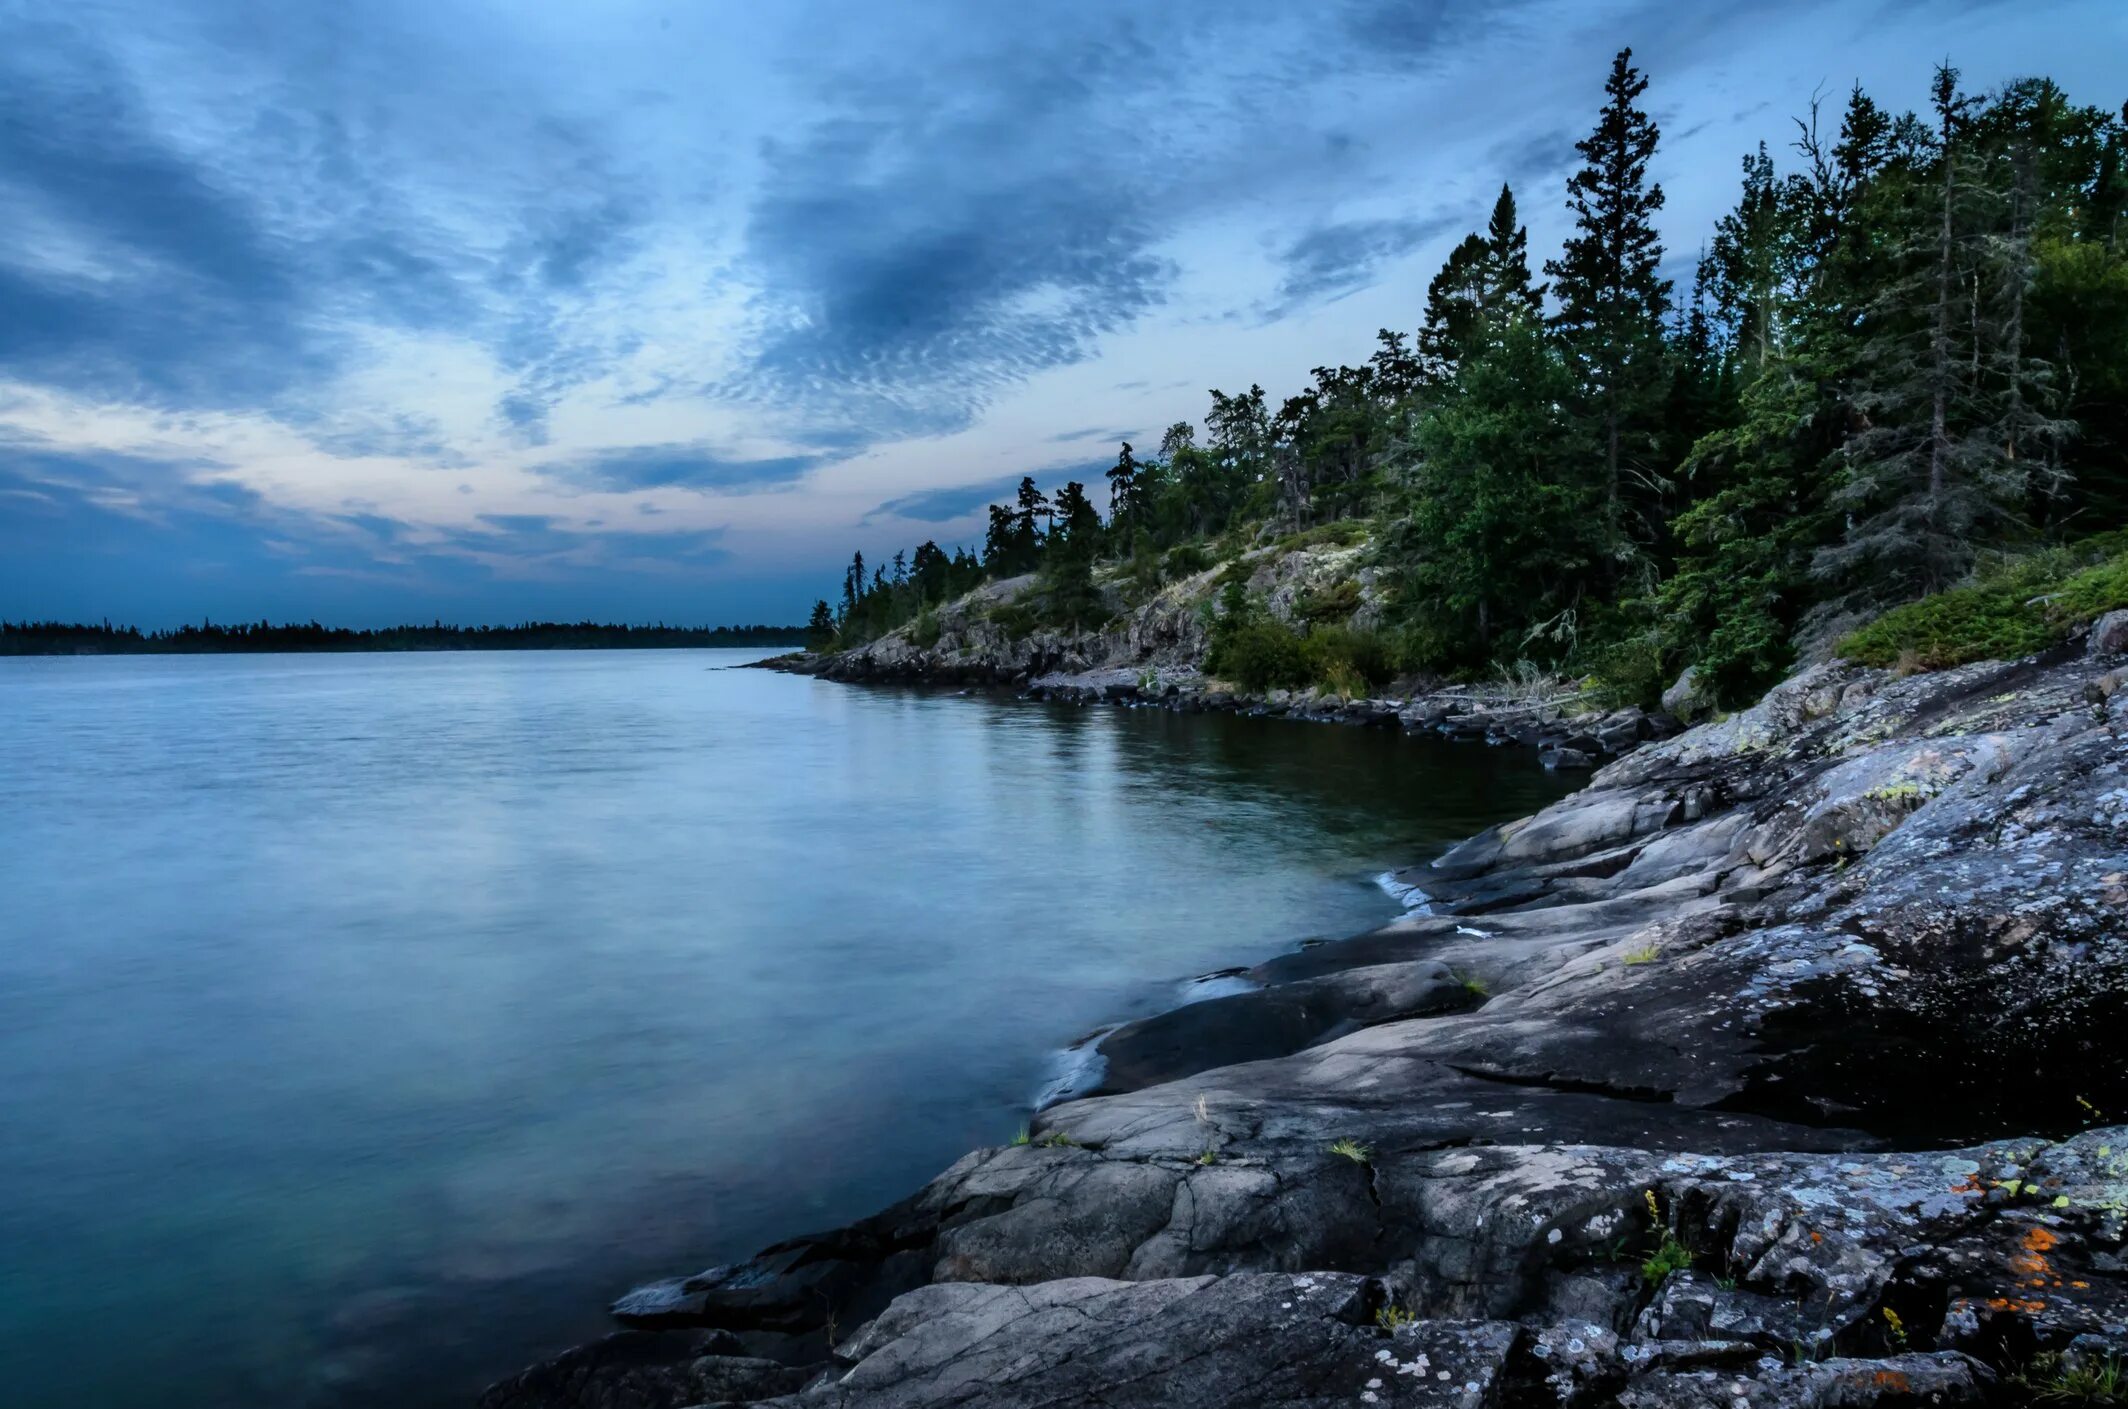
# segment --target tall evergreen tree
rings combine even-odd
[[[1110,488],[1111,508],[1111,523],[1119,525],[1133,518],[1139,499],[1139,467],[1130,444],[1123,441],[1116,463],[1105,472]]]
[[[1553,319],[1575,372],[1579,399],[1596,425],[1604,473],[1606,530],[1614,545],[1624,545],[1630,528],[1646,532],[1658,482],[1655,460],[1665,388],[1664,328],[1671,287],[1659,272],[1663,249],[1652,219],[1665,203],[1662,188],[1648,180],[1648,166],[1660,140],[1658,127],[1638,104],[1649,85],[1624,49],[1617,54],[1605,86],[1606,100],[1593,133],[1576,144],[1585,164],[1568,182],[1568,204],[1576,226],[1560,257],[1545,264],[1559,308]],[[1628,524],[1629,507],[1644,521]]]
[[[825,600],[816,600],[807,627],[807,648],[816,651],[826,650],[833,642],[836,634],[836,625],[833,613]]]
[[[1519,223],[1512,189],[1503,183],[1484,234],[1472,233],[1457,245],[1429,285],[1427,304],[1417,342],[1417,380],[1437,386],[1453,380],[1458,364],[1486,324],[1513,314],[1532,314],[1541,310],[1543,289],[1533,283],[1528,262],[1526,228]]]

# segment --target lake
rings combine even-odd
[[[608,1328],[602,1305],[633,1282],[743,1256],[771,1240],[861,1216],[909,1192],[970,1148],[1011,1138],[1070,1043],[1103,1024],[1171,1005],[1189,976],[1388,921],[1398,909],[1371,877],[1564,792],[1528,754],[1352,728],[854,687],[734,667],[761,652],[609,651],[0,660],[0,1380],[14,1409],[465,1404],[490,1379]]]

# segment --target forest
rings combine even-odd
[[[1891,112],[1861,89],[1810,103],[1785,132],[1742,155],[1734,203],[1698,247],[1687,283],[1657,230],[1666,195],[1650,174],[1660,146],[1643,71],[1619,52],[1563,196],[1572,224],[1563,248],[1536,262],[1514,192],[1503,185],[1488,220],[1448,254],[1410,331],[1383,330],[1364,361],[1318,368],[1295,395],[1213,390],[1202,423],[1177,422],[1146,452],[1124,443],[1102,489],[1074,482],[1047,496],[1027,477],[1014,503],[993,505],[981,550],[926,543],[868,571],[860,554],[808,627],[815,648],[856,645],[927,614],[986,580],[1038,573],[1019,622],[1090,631],[1168,582],[1275,542],[1363,541],[1391,602],[1379,630],[1267,620],[1232,579],[1218,599],[1208,670],[1257,685],[1540,669],[1595,678],[1620,696],[1650,700],[1688,665],[1727,703],[1748,700],[1806,656],[1830,651],[1915,669],[2034,648],[2128,599],[2128,339],[2128,113],[2080,104],[2044,77],[1968,93],[1954,67],[1936,68],[1923,111]]]
[[[530,622],[507,626],[404,625],[366,630],[323,626],[315,622],[274,625],[262,620],[256,623],[184,625],[174,629],[143,632],[138,627],[54,622],[0,622],[0,656],[42,655],[404,651],[792,646],[805,639],[800,628],[758,625],[708,628],[649,625]]]

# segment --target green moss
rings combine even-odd
[[[1866,665],[1934,670],[1979,660],[2016,658],[2048,648],[2108,611],[2128,607],[2128,553],[2119,553],[2092,564],[2094,546],[2112,548],[2111,537],[2068,549],[2058,549],[2003,563],[1980,582],[1934,595],[1895,609],[1838,642],[1839,655]]]
[[[1278,541],[1278,547],[1286,551],[1319,546],[1348,546],[1368,537],[1369,525],[1364,519],[1342,519],[1288,535]]]
[[[2009,588],[1975,586],[1941,593],[1897,608],[1839,641],[1838,654],[1862,664],[1883,667],[1902,665],[1923,669],[1941,669],[1977,660],[2015,658],[2047,648],[2063,633],[2027,604],[2026,594]]]
[[[1294,616],[1310,623],[1342,622],[1350,618],[1361,604],[1361,591],[1358,581],[1344,579],[1320,590],[1303,594],[1294,604]]]

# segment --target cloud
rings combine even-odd
[[[1292,242],[1279,257],[1285,269],[1269,318],[1276,319],[1310,304],[1345,297],[1371,284],[1379,270],[1437,236],[1464,227],[1468,221],[1460,215],[1425,218],[1364,219],[1319,226]]]
[[[1165,300],[1177,269],[1157,248],[1172,218],[1150,198],[1159,183],[1142,135],[1118,131],[1105,99],[1119,73],[1099,35],[1059,52],[1000,52],[978,77],[962,69],[954,86],[921,71],[825,100],[840,110],[764,145],[764,181],[747,217],[746,262],[764,290],[760,349],[727,391],[838,415],[881,438],[946,433],[966,427],[996,394],[1041,372],[1089,358],[1104,335],[1130,326]]]
[[[925,489],[881,503],[865,513],[861,521],[867,523],[879,518],[892,517],[933,524],[955,521],[997,502],[1005,502],[1016,490],[1022,476],[1015,474],[976,484]]]
[[[891,517],[926,523],[944,523],[958,520],[996,503],[1009,502],[1016,494],[1021,481],[1030,474],[1046,494],[1074,479],[1090,486],[1099,486],[1112,462],[1103,460],[1078,463],[1013,474],[974,484],[921,490],[879,504],[864,514],[860,523]]]
[[[1090,427],[1056,434],[1048,438],[1051,443],[1066,443],[1096,439],[1123,442],[1143,437],[1144,432],[1139,430],[1120,430],[1101,427]]]
[[[588,489],[621,492],[670,487],[731,492],[752,492],[789,486],[830,459],[826,455],[807,453],[746,459],[732,457],[699,443],[652,445],[618,448],[536,466],[536,473]]]

